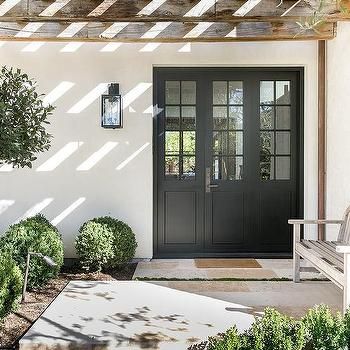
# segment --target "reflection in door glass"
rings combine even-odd
[[[196,82],[194,81],[182,81],[181,84],[181,103],[184,104],[188,104],[192,105],[196,104]]]
[[[276,104],[290,104],[290,82],[288,81],[276,81]]]
[[[274,157],[272,157],[268,155],[261,155],[260,158],[261,179],[264,180],[273,180],[274,178]]]
[[[196,124],[196,107],[194,106],[183,106],[181,110],[182,114],[182,129],[189,130],[195,130]]]
[[[166,156],[165,159],[165,172],[167,177],[179,178],[179,157],[177,156]]]
[[[165,150],[166,154],[179,154],[180,150],[180,132],[176,131],[166,131],[165,136]]]
[[[243,81],[213,81],[213,127],[212,150],[213,157],[212,170],[212,178],[215,180],[228,180],[226,181],[241,180],[243,177],[243,146],[244,132],[243,89]]]
[[[182,175],[183,179],[188,178],[193,178],[195,175],[195,157],[193,156],[188,156],[190,157],[184,156],[183,159],[183,170]]]
[[[274,81],[262,81],[260,85],[260,104],[274,104]]]
[[[226,105],[227,103],[227,82],[225,81],[214,81],[213,84],[213,104],[216,105]]]
[[[179,130],[180,124],[180,107],[176,106],[166,106],[165,110],[166,124],[166,129],[169,130]]]
[[[164,170],[166,179],[189,180],[195,179],[196,157],[196,81],[165,81],[165,122],[164,145]]]
[[[167,104],[179,104],[180,102],[180,82],[178,81],[167,81],[165,91],[166,89],[165,102]]]
[[[185,131],[183,132],[182,143],[183,141],[182,152],[184,154],[195,154],[196,136],[196,135],[195,131]]]
[[[229,104],[232,105],[242,105],[243,103],[243,82],[241,81],[230,81],[229,84]]]
[[[213,180],[241,180],[243,177],[243,157],[219,157],[217,156],[213,158],[213,166],[212,164],[213,172]]]
[[[213,108],[213,126],[214,130],[226,130],[228,121],[227,118],[227,107],[215,106]]]
[[[290,111],[291,107],[290,102],[290,81],[261,81],[260,84],[260,174],[261,180],[289,180],[291,176],[290,172],[291,162],[291,132]]]

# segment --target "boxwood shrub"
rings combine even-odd
[[[52,278],[56,277],[63,263],[63,245],[61,237],[56,227],[51,224],[44,216],[40,214],[31,217],[9,227],[5,235],[0,238],[0,249],[4,252],[10,252],[13,258],[24,274],[27,255],[28,251],[36,252],[51,257],[58,266],[52,267],[48,266],[42,259],[34,256],[31,257],[27,289],[32,289],[42,287]]]
[[[81,226],[75,244],[82,268],[91,271],[100,271],[103,269],[108,269],[117,267],[131,260],[134,256],[137,245],[134,233],[128,225],[121,221],[111,217],[106,216],[92,219],[88,221]]]
[[[0,253],[0,321],[10,312],[16,309],[21,293],[23,280],[21,271],[19,267],[17,266],[10,253]]]
[[[329,308],[325,305],[320,305],[309,310],[303,320],[307,330],[307,341],[311,350],[334,350],[345,349],[346,341],[346,332],[345,334],[346,319],[345,317],[344,321],[340,313],[332,314]]]

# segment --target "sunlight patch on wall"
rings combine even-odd
[[[0,216],[3,213],[11,206],[15,203],[15,200],[0,200]]]
[[[248,0],[238,9],[237,9],[233,15],[242,17],[244,16],[251,11],[254,7],[258,5],[262,0]]]
[[[77,51],[84,43],[82,42],[70,42],[60,50],[60,52],[67,53],[72,53]]]
[[[94,153],[87,159],[81,164],[77,167],[76,171],[87,171],[91,169],[93,167],[103,158],[117,146],[118,142],[108,142],[99,149],[99,150]]]
[[[146,15],[146,16],[151,14],[155,11],[163,4],[167,1],[165,0],[152,0],[149,4],[144,7],[141,11],[139,11],[138,15],[143,16],[141,15]]]
[[[142,82],[144,83],[140,83],[131,90],[126,94],[123,97],[123,109],[125,109],[126,108],[140,96],[152,86],[152,83],[146,83]]]
[[[198,37],[208,29],[213,23],[214,22],[202,22],[198,24],[195,27],[185,35],[184,38],[194,38]]]
[[[34,216],[39,213],[51,203],[54,199],[52,198],[45,198],[45,199],[40,202],[39,202],[32,207],[24,213],[24,215],[18,218],[14,223],[18,223],[20,221],[30,217]]]
[[[191,43],[187,43],[179,49],[178,52],[184,53],[188,53],[191,52]]]
[[[0,47],[1,47],[6,44],[5,43],[4,41],[0,41]]]
[[[111,7],[117,0],[104,0],[103,2],[92,11],[87,15],[89,16],[99,16],[101,15]]]
[[[153,114],[153,108],[154,110],[153,105],[150,106],[142,112],[144,113],[142,114]]]
[[[59,224],[61,222],[69,215],[81,205],[87,199],[84,197],[80,197],[79,199],[74,202],[63,211],[56,217],[51,221],[51,224],[55,226]]]
[[[63,147],[55,154],[46,161],[40,166],[36,169],[36,171],[41,172],[45,172],[52,171],[57,168],[60,164],[75,152],[83,145],[83,142],[75,141],[74,142],[70,142],[68,143]]]
[[[70,2],[72,0],[56,0],[55,2],[50,5],[44,10],[38,15],[40,16],[45,16],[49,17],[54,15]]]
[[[75,84],[75,83],[67,81],[63,81],[57,85],[54,89],[45,96],[43,100],[43,105],[45,106],[49,106],[47,105],[52,104],[56,101],[72,88]]]
[[[74,36],[88,24],[88,22],[77,22],[71,24],[59,34],[56,36],[59,38],[70,38]],[[72,43],[68,43],[65,47],[60,50],[60,52],[74,52],[78,50],[83,44],[82,42],[70,42]]]
[[[150,106],[142,112],[144,113],[142,114],[153,114],[151,115],[156,116],[162,112],[163,110],[162,108],[158,108],[157,104],[156,106],[150,105],[152,106]]]
[[[112,42],[110,43],[109,43],[103,47],[100,51],[101,52],[115,52],[122,44],[123,43],[118,43]]]
[[[108,86],[108,83],[100,83],[92,90],[79,101],[70,109],[69,109],[67,113],[72,114],[78,114],[82,112],[84,110],[103,94],[106,90]]]
[[[14,169],[12,164],[4,164],[0,166],[0,172],[12,172]]]
[[[0,6],[0,16],[3,16],[15,6],[22,0],[5,0]]]
[[[122,169],[136,157],[150,145],[150,144],[151,143],[147,142],[137,150],[121,163],[117,166],[116,170],[118,170],[118,171]]]
[[[43,42],[33,42],[25,46],[22,50],[22,52],[34,52],[38,51],[41,47],[45,45],[45,43]]]
[[[149,43],[144,46],[144,47],[139,50],[139,52],[152,52],[158,48],[161,44],[162,43]]]
[[[190,10],[183,16],[185,17],[199,17],[201,16],[213,6],[216,4],[217,0],[202,0],[198,3]]]

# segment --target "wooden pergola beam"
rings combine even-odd
[[[149,8],[151,0],[131,0],[105,1],[107,5],[103,6],[104,1],[99,0],[22,0],[0,17],[0,21],[9,22],[27,21],[34,22],[72,22],[83,21],[92,22],[96,21],[103,22],[117,21],[138,22],[158,22],[162,21],[183,22],[205,21],[217,22],[239,22],[242,16],[242,7],[248,2],[244,0],[219,0],[214,5],[207,8],[204,3],[201,9],[201,0],[165,0],[159,7]],[[285,0],[279,5],[277,0],[260,0],[247,12],[243,14],[246,21],[299,21],[311,16],[319,6],[319,0]],[[323,21],[339,21],[348,17],[337,8],[336,2],[327,4],[321,9],[324,16]],[[0,1],[0,7],[6,0]],[[194,7],[198,11],[193,11]]]
[[[236,23],[205,23],[201,22],[185,23],[174,22],[159,26],[159,22],[151,23],[138,22],[130,23],[114,34],[113,29],[116,22],[88,22],[74,23],[80,28],[73,35],[69,35],[69,28],[74,24],[69,23],[52,22],[40,23],[33,27],[31,22],[0,22],[0,40],[51,41],[106,41],[129,42],[214,42],[284,40],[322,40],[334,38],[336,23],[326,23],[316,31],[302,31],[296,23],[290,22],[242,22]]]

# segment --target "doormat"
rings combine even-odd
[[[254,259],[195,259],[195,266],[198,268],[262,268],[260,264]]]

